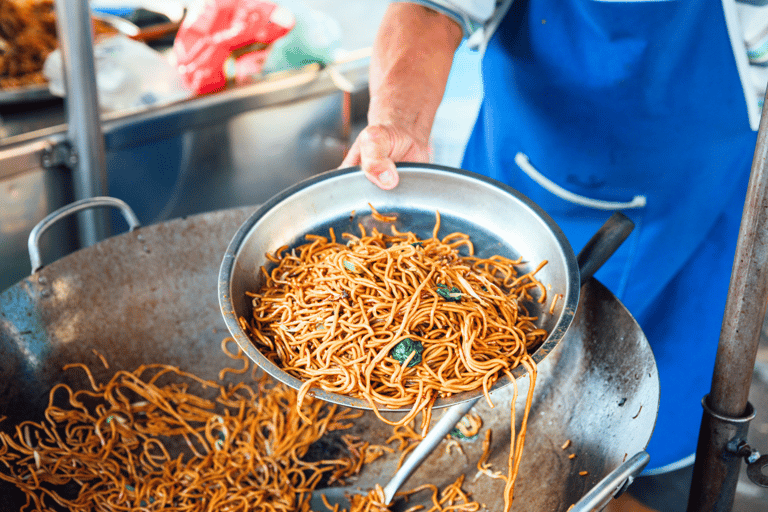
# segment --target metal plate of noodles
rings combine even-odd
[[[517,191],[493,180],[465,171],[427,164],[397,164],[401,182],[395,190],[383,191],[371,183],[358,168],[331,171],[302,182],[276,196],[263,205],[244,222],[233,238],[223,258],[219,276],[219,301],[228,328],[244,352],[274,378],[298,389],[304,382],[285,372],[262,353],[242,327],[239,318],[251,319],[251,301],[246,292],[257,292],[263,284],[262,266],[272,268],[265,255],[283,246],[295,247],[305,242],[304,236],[309,233],[327,236],[330,227],[339,235],[344,232],[360,234],[359,225],[389,233],[390,224],[373,219],[369,203],[382,214],[398,216],[394,226],[400,231],[412,231],[422,239],[431,237],[438,210],[441,217],[439,237],[459,231],[470,235],[477,256],[488,257],[496,254],[511,258],[522,256],[527,265],[521,268],[521,273],[534,268],[542,261],[548,261],[536,276],[547,287],[549,296],[563,295],[550,315],[550,304],[526,304],[531,314],[538,317],[537,324],[550,334],[533,355],[534,362],[541,363],[562,338],[571,323],[579,298],[579,272],[574,253],[561,230],[543,210]],[[362,409],[372,408],[365,399],[328,392],[314,386],[310,394],[323,400]],[[436,409],[472,399],[483,393],[481,387],[477,390],[458,393],[448,398],[438,398],[433,405]],[[496,381],[492,389],[498,389],[511,384],[511,379],[505,376]],[[519,366],[512,374],[518,379],[527,372]],[[400,412],[408,409],[387,409]]]

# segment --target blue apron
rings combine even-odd
[[[485,97],[465,154],[463,167],[509,184],[542,206],[563,229],[577,252],[609,216],[610,212],[572,203],[544,189],[519,168],[514,159],[519,151],[549,180],[572,193],[600,200],[626,202],[637,196],[646,196],[646,206],[623,211],[637,224],[631,237],[597,275],[623,302],[640,323],[656,355],[661,381],[661,402],[657,424],[648,449],[652,459],[648,469],[670,470],[694,453],[702,411],[700,401],[709,389],[756,135],[750,130],[743,92],[719,1],[601,2],[590,0],[516,0],[488,45],[482,67]]]

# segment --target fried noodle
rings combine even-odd
[[[359,471],[362,465],[383,454],[383,449],[348,435],[339,436],[347,454],[332,458],[328,453],[314,462],[308,455],[314,443],[326,434],[344,432],[361,413],[315,400],[304,401],[301,416],[295,410],[296,391],[262,377],[250,382],[227,383],[205,380],[172,366],[160,364],[143,365],[134,371],[117,371],[107,383],[97,383],[86,364],[65,366],[65,371],[86,373],[91,388],[76,391],[66,384],[57,384],[51,389],[44,422],[21,421],[10,433],[0,433],[0,478],[17,486],[27,497],[22,510],[53,510],[57,504],[73,511],[109,510],[114,511],[147,510],[192,511],[202,510],[283,511],[309,510],[309,493],[320,484],[341,483]],[[234,355],[248,364],[241,352]],[[302,416],[313,419],[309,425]]]

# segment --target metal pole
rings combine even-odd
[[[72,144],[73,151],[70,156],[69,167],[73,169],[73,185],[76,200],[92,197],[107,195],[107,184],[104,137],[101,131],[93,49],[92,24],[88,0],[55,0],[58,36],[62,57],[66,87],[66,107],[68,123],[68,137]],[[90,246],[109,235],[106,211],[88,210],[79,214],[78,223],[81,246]]]
[[[765,316],[768,292],[768,98],[764,103],[735,256],[710,393],[704,400],[704,412],[699,439],[687,512],[729,512],[732,508],[742,458],[737,454],[740,443],[746,440],[749,419],[753,414],[748,398],[759,341],[761,327]]]

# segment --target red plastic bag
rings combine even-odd
[[[188,13],[179,30],[174,42],[174,51],[179,72],[186,85],[199,94],[213,92],[226,86],[228,80],[243,82],[261,71],[272,43],[289,32],[295,24],[295,18],[288,10],[271,2],[256,0],[206,0]]]

